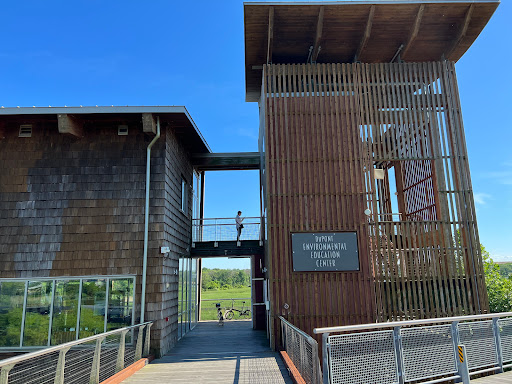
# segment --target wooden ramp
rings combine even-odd
[[[178,383],[226,383],[235,384],[258,383],[292,383],[285,367],[278,353],[271,351],[264,331],[253,330],[250,320],[240,321],[225,321],[224,326],[219,326],[217,322],[210,321],[198,323],[194,330],[188,333],[167,355],[154,361],[123,382],[129,384]]]
[[[508,372],[500,374],[494,375],[479,379],[471,380],[471,383],[478,384],[512,384],[512,372]]]

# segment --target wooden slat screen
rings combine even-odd
[[[267,214],[269,289],[272,305],[273,326],[278,330],[276,317],[283,314],[295,325],[311,334],[314,327],[478,313],[488,310],[467,156],[454,65],[451,61],[434,63],[265,65],[263,71],[263,85],[260,106],[264,111],[265,190]],[[360,257],[360,272],[293,272],[290,232],[357,231]],[[400,216],[392,215],[390,186],[395,182]],[[375,168],[385,169],[385,180],[375,180]],[[363,213],[368,207],[372,213],[369,217]],[[388,175],[393,168],[394,180]]]

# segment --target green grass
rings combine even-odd
[[[241,310],[242,308],[242,301],[245,301],[244,309],[250,307],[251,287],[244,287],[242,288],[234,288],[226,290],[212,290],[202,291],[201,304],[201,320],[217,320],[217,312],[215,304],[220,302],[224,313],[226,308],[231,308],[232,301],[228,299],[236,298],[245,298],[245,300],[234,300],[234,308]],[[238,314],[235,314],[234,320],[238,319]],[[203,301],[205,300],[213,300],[211,301]]]

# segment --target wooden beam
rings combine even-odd
[[[450,48],[450,49],[446,51],[445,56],[448,60],[450,57],[453,53],[456,47],[460,44],[461,40],[465,37],[471,20],[474,8],[474,4],[471,4],[466,12],[465,18],[463,23],[458,33],[456,38]]]
[[[317,23],[317,24],[314,47],[312,53],[311,62],[315,63],[318,57],[321,48],[320,44],[322,36],[323,30],[324,11],[324,7],[322,6],[321,6],[319,11]]]
[[[270,7],[269,8],[268,29],[267,51],[267,59],[266,63],[271,65],[272,61],[272,55],[273,41],[274,19],[274,7],[272,6]]]
[[[72,115],[64,114],[57,114],[58,124],[58,129],[59,133],[64,134],[71,135],[80,138],[84,136],[83,129],[83,120],[79,119]]]
[[[421,4],[418,10],[414,24],[413,29],[412,29],[407,41],[404,45],[404,48],[402,52],[401,51],[401,56],[404,58],[418,34],[425,7],[425,5]]]
[[[0,140],[5,139],[6,131],[5,124],[4,122],[0,122]]]
[[[259,152],[244,152],[240,153],[218,153],[196,154],[192,154],[191,161],[194,168],[200,171],[223,170],[256,170],[260,169],[260,156]]]
[[[143,132],[146,134],[156,135],[157,130],[156,127],[156,123],[152,113],[142,113]]]
[[[354,57],[353,61],[356,62],[359,60],[361,54],[365,48],[367,44],[370,37],[375,9],[375,5],[372,5],[370,8],[365,30],[363,37],[360,42],[359,46]]]

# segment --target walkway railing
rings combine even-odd
[[[400,384],[420,381],[424,384],[433,384],[456,379],[468,384],[470,376],[490,372],[503,372],[504,368],[512,367],[512,312],[502,313],[381,323],[323,328],[315,328],[314,333],[322,335],[323,369],[323,383],[359,383]],[[349,332],[364,331],[365,332],[336,335],[329,335],[333,333]]]
[[[235,218],[214,218],[192,219],[192,243],[198,242],[237,241],[237,232]],[[245,217],[243,223],[243,227],[240,240],[261,240],[262,236],[261,217]]]
[[[48,348],[14,357],[0,361],[0,384],[29,384],[33,383],[42,384],[46,383],[57,384],[98,384],[142,358],[142,356],[148,356],[150,351],[150,330],[152,323],[148,322],[142,324],[126,327]]]
[[[310,336],[280,316],[281,324],[282,346],[290,358],[304,380],[308,384],[320,384],[322,381],[322,375],[320,367],[320,363],[318,353],[318,343]]]

